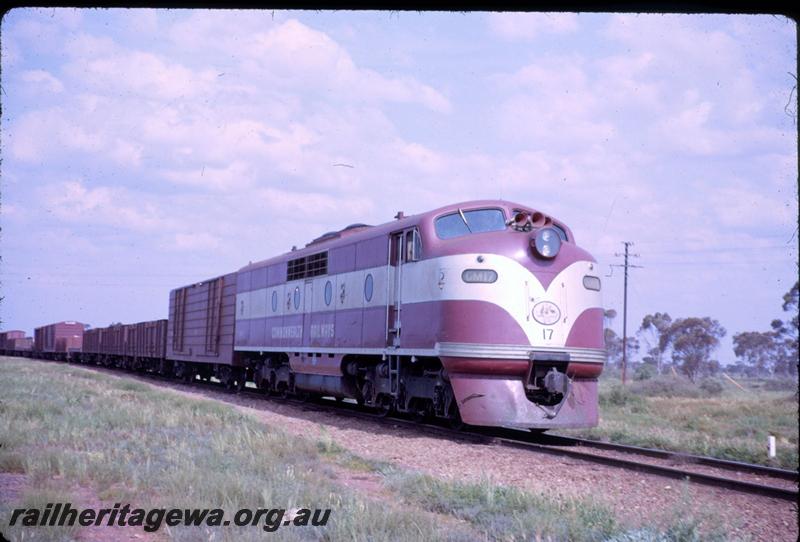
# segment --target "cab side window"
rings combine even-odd
[[[421,238],[417,229],[405,232],[405,262],[412,262],[421,259]]]

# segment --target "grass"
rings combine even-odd
[[[555,494],[535,495],[485,480],[479,483],[462,483],[406,472],[389,463],[361,458],[342,448],[322,426],[318,437],[298,438],[270,427],[224,403],[190,398],[125,378],[117,378],[75,366],[2,358],[0,364],[0,472],[25,473],[29,488],[17,503],[0,503],[0,523],[7,526],[12,507],[35,506],[42,508],[46,502],[70,502],[81,507],[81,495],[92,494],[106,506],[121,502],[144,508],[171,507],[224,508],[228,517],[239,508],[331,508],[331,519],[326,527],[284,528],[268,535],[279,540],[585,540],[692,540],[709,531],[709,521],[687,522],[687,513],[677,514],[674,520],[633,530],[618,521],[614,508],[603,503],[602,498],[577,498]],[[174,540],[263,540],[265,533],[259,528],[162,527],[157,535]],[[387,495],[373,498],[333,483],[330,464],[355,474],[379,476]],[[73,528],[2,528],[12,540],[73,540],[78,533]]]
[[[798,468],[798,400],[791,387],[787,391],[785,384],[756,380],[742,381],[743,391],[727,381],[716,381],[694,384],[680,377],[664,376],[649,380],[629,382],[624,388],[616,381],[607,378],[600,381],[600,425],[593,429],[564,431],[569,434],[629,444],[712,456],[727,459],[794,469]],[[777,436],[777,457],[771,460],[767,457],[767,435]]]
[[[231,514],[240,508],[332,508],[331,520],[326,527],[284,528],[274,533],[282,540],[310,539],[335,540],[440,540],[453,538],[427,516],[361,498],[334,485],[325,475],[318,443],[273,430],[226,404],[189,398],[133,381],[94,373],[86,379],[87,370],[60,364],[48,364],[4,358],[0,362],[0,394],[3,412],[0,418],[0,471],[26,473],[31,486],[25,499],[45,503],[53,491],[67,498],[78,487],[89,487],[105,503],[130,502],[132,506],[222,508]],[[18,539],[70,539],[70,535],[59,528],[11,528],[7,536]],[[200,536],[217,540],[263,540],[264,532],[257,528],[228,528]],[[202,527],[171,528],[167,533],[174,540],[197,540]],[[10,504],[0,505],[0,520],[8,526]]]
[[[466,483],[436,479],[422,474],[395,472],[387,477],[387,483],[406,503],[451,516],[465,522],[489,540],[510,541],[542,540],[579,542],[610,541],[668,542],[719,541],[728,539],[726,532],[710,513],[697,511],[685,489],[680,502],[653,525],[631,528],[619,523],[613,508],[595,499],[555,495],[535,495],[512,487],[498,486],[487,477],[476,483]]]
[[[547,539],[581,541],[606,540],[621,530],[612,510],[589,500],[579,500],[570,498],[556,499],[533,495],[512,487],[496,486],[488,478],[478,483],[464,483],[444,481],[420,474],[399,474],[390,478],[389,485],[407,502],[442,514],[446,514],[467,522],[486,536],[498,540],[512,540]]]

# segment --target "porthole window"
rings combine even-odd
[[[325,286],[324,295],[325,304],[329,306],[331,304],[332,298],[332,285],[331,281],[327,281]]]
[[[374,285],[373,282],[373,278],[371,274],[367,274],[365,281],[364,292],[365,298],[367,302],[371,301],[373,294]]]
[[[278,296],[277,291],[273,291],[271,304],[272,302],[272,308],[273,312],[277,312],[278,302]]]
[[[300,292],[299,287],[296,287],[294,291],[294,307],[295,309],[299,309],[300,301]]]

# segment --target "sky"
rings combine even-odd
[[[733,361],[730,339],[735,332],[768,329],[772,318],[785,318],[780,300],[798,278],[796,26],[790,18],[768,15],[461,13],[16,8],[3,16],[1,29],[0,220],[0,316],[2,329],[25,329],[60,320],[78,320],[94,326],[166,318],[169,289],[238,269],[355,222],[381,224],[401,210],[409,215],[459,201],[500,198],[538,208],[569,225],[578,243],[599,259],[605,305],[620,314],[610,325],[622,333],[622,298],[621,241],[633,241],[629,288],[628,329],[632,336],[645,314],[663,310],[676,317],[711,316],[729,331],[716,356],[721,362]]]

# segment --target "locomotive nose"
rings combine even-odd
[[[551,227],[546,227],[536,230],[529,243],[537,256],[543,259],[550,260],[556,257],[561,247],[561,239],[557,231]]]

